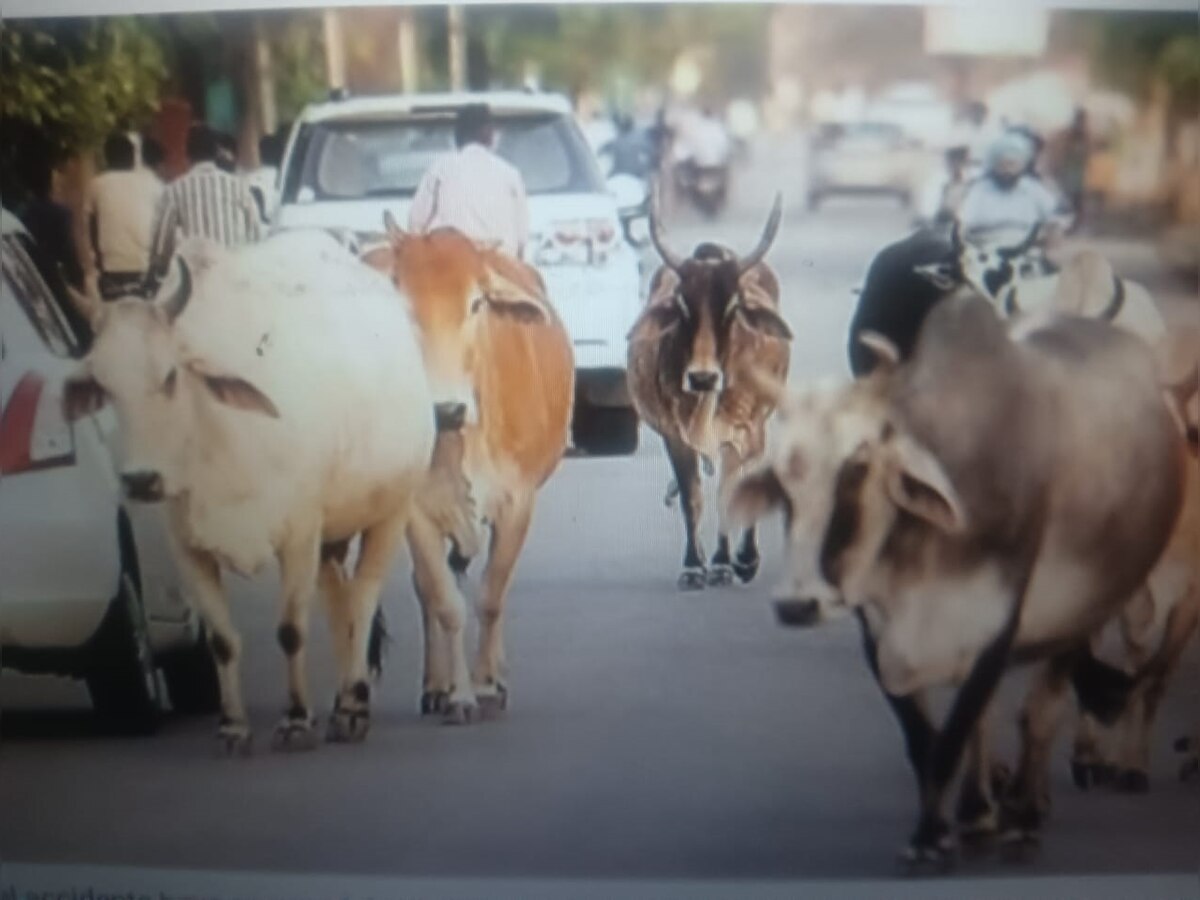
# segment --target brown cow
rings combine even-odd
[[[730,555],[729,528],[721,512],[717,548],[707,569],[698,533],[703,508],[698,454],[708,462],[720,455],[722,489],[765,448],[765,422],[775,408],[773,398],[762,389],[760,372],[781,381],[787,378],[791,332],[779,313],[779,286],[773,271],[762,261],[777,234],[781,216],[781,198],[777,196],[763,235],[752,253],[740,259],[726,248],[707,243],[699,245],[690,258],[681,258],[666,247],[656,208],[651,210],[651,237],[665,264],[653,276],[648,303],[629,334],[628,376],[631,395],[640,417],[663,437],[673,471],[685,521],[686,543],[679,589],[692,590],[732,583],[734,575],[746,583],[756,575],[760,561],[755,527],[746,528],[735,560]]]
[[[458,430],[440,435],[441,451],[449,440],[460,444],[444,454],[460,466],[480,522],[490,525],[490,543],[478,613],[481,625],[478,655],[473,673],[468,673],[463,635],[465,604],[446,553],[447,529],[425,503],[419,503],[409,530],[415,585],[424,614],[426,650],[422,712],[443,712],[450,721],[469,721],[479,704],[498,710],[507,707],[501,620],[512,575],[529,528],[537,491],[556,469],[567,447],[574,392],[574,364],[570,340],[535,271],[492,250],[479,247],[454,229],[439,229],[424,235],[406,233],[386,214],[393,282],[408,299],[421,332],[422,352],[440,417]],[[459,556],[464,549],[456,539],[453,556],[461,575],[469,560]]]

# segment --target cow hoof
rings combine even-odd
[[[1118,792],[1139,794],[1149,792],[1150,786],[1149,775],[1144,771],[1133,769],[1128,769],[1119,773],[1114,782],[1114,787]]]
[[[817,625],[821,621],[822,613],[820,602],[815,600],[781,600],[773,602],[773,607],[778,623],[786,627],[807,628]]]
[[[990,781],[993,795],[1000,796],[1007,792],[1012,781],[1012,770],[1006,763],[1000,762],[995,762],[991,764],[990,775]]]
[[[680,591],[695,591],[702,590],[706,587],[707,581],[705,570],[700,568],[686,568],[679,576],[677,580],[677,586]]]
[[[241,757],[245,758],[252,755],[252,736],[247,724],[243,722],[229,722],[220,724],[217,734],[217,751],[219,756],[226,758]]]
[[[1071,761],[1071,767],[1072,779],[1078,789],[1082,791],[1087,791],[1101,784],[1100,778],[1102,777],[1100,771],[1103,767],[1098,763],[1082,761]]]
[[[911,875],[934,874],[943,874],[953,869],[955,859],[954,844],[946,839],[933,844],[910,844],[902,850],[899,856],[899,862],[904,873]]]
[[[752,560],[745,560],[739,559],[734,562],[732,567],[735,574],[740,581],[744,584],[751,582],[756,576],[761,562],[757,558]]]
[[[716,564],[707,569],[706,578],[707,585],[715,587],[727,587],[732,585],[734,581],[734,571],[732,566],[727,564]]]
[[[272,750],[276,752],[290,752],[309,751],[315,749],[319,743],[317,732],[316,720],[310,716],[306,718],[286,718],[277,725],[272,738]]]
[[[326,741],[330,743],[360,743],[365,740],[370,728],[370,714],[369,709],[355,709],[341,708],[335,710],[331,715],[327,726]]]
[[[475,702],[455,701],[448,701],[442,717],[442,724],[453,726],[471,725],[479,718],[479,707]]]
[[[1000,838],[1002,855],[1005,861],[1012,863],[1018,863],[1029,862],[1039,852],[1041,844],[1039,832],[1031,829],[1011,828],[1003,832]]]
[[[498,718],[507,711],[509,699],[509,692],[505,685],[497,683],[491,688],[483,688],[476,691],[479,713],[484,720]]]
[[[449,701],[449,696],[448,692],[440,690],[433,691],[427,690],[422,693],[420,701],[420,711],[422,716],[427,716],[440,714],[444,713]]]

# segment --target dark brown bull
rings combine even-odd
[[[762,262],[777,233],[781,216],[781,198],[777,197],[759,244],[742,259],[726,248],[708,243],[700,244],[689,259],[680,257],[666,246],[656,208],[651,210],[651,236],[664,265],[653,275],[648,303],[629,335],[628,372],[630,391],[639,414],[664,440],[680,496],[686,531],[686,546],[679,588],[689,590],[732,583],[734,575],[748,583],[758,571],[759,557],[755,527],[746,528],[734,559],[723,513],[720,520],[717,548],[707,568],[698,532],[702,509],[700,455],[709,463],[719,456],[723,489],[747,463],[763,453],[766,423],[775,403],[754,374],[759,371],[779,380],[787,379],[791,331],[778,313],[779,289],[775,274]]]

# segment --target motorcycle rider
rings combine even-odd
[[[958,218],[965,238],[976,241],[990,240],[1000,234],[1027,234],[1036,225],[1043,225],[1042,238],[1053,240],[1058,230],[1056,218],[1059,202],[1055,195],[1037,178],[1028,172],[1034,158],[1035,148],[1026,136],[1010,130],[997,139],[989,148],[985,173],[967,188],[959,209]]]
[[[644,136],[635,130],[632,117],[627,114],[620,114],[615,119],[618,135],[601,148],[600,155],[611,157],[611,168],[610,175],[626,174],[645,180],[650,174],[652,162],[652,151]]]

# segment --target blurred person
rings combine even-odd
[[[207,125],[197,124],[188,129],[187,154],[191,166],[188,172],[165,188],[156,213],[147,289],[165,274],[179,237],[202,237],[226,247],[234,247],[258,241],[263,237],[263,229],[254,197],[243,180],[217,167],[219,148],[218,136]]]
[[[964,145],[956,145],[947,149],[943,157],[944,166],[925,182],[919,201],[919,214],[924,223],[937,226],[948,225],[954,221],[966,192],[971,183],[970,147]]]
[[[237,142],[234,136],[226,132],[215,132],[218,150],[215,162],[218,168],[233,175],[237,172],[237,161],[238,155]]]
[[[1057,179],[1061,189],[1069,202],[1074,216],[1070,231],[1076,232],[1084,224],[1086,178],[1092,147],[1092,141],[1089,129],[1086,111],[1081,108],[1076,110],[1073,121],[1064,136],[1057,167]]]
[[[975,240],[985,240],[1002,233],[1028,234],[1035,225],[1043,226],[1042,238],[1052,242],[1056,231],[1055,214],[1059,204],[1053,193],[1037,179],[1027,173],[1035,150],[1027,137],[1012,131],[1008,131],[995,141],[988,151],[986,172],[966,189],[958,215],[965,237]]]
[[[158,140],[150,136],[143,135],[141,141],[142,163],[146,170],[152,173],[162,182],[167,181],[165,169],[166,157],[164,146]]]
[[[416,233],[426,233],[441,227],[453,227],[477,243],[493,244],[509,256],[520,259],[528,242],[530,222],[525,185],[519,171],[493,151],[497,133],[489,108],[483,104],[470,104],[459,109],[455,123],[456,149],[435,159],[422,177],[410,207],[408,229]]]
[[[986,104],[980,101],[973,101],[968,103],[963,113],[962,120],[957,130],[958,136],[955,143],[967,145],[968,149],[968,159],[974,165],[982,169],[985,165],[989,148],[998,137],[996,127],[991,123],[989,110]]]
[[[126,133],[114,133],[105,141],[103,152],[106,170],[92,181],[85,202],[84,211],[94,263],[98,276],[98,289],[102,299],[111,300],[138,291],[145,279],[149,267],[154,217],[164,189],[157,176],[148,169],[135,167],[135,145]]]
[[[27,148],[22,166],[29,198],[20,212],[19,218],[35,244],[34,261],[47,283],[56,283],[61,276],[71,287],[81,291],[85,289],[85,273],[76,242],[74,217],[70,208],[55,198],[55,166],[43,148]]]
[[[648,178],[652,160],[651,150],[645,137],[635,129],[632,117],[627,114],[622,114],[616,117],[617,136],[602,148],[600,153],[609,156],[612,160],[610,175],[626,174],[642,179]]]

